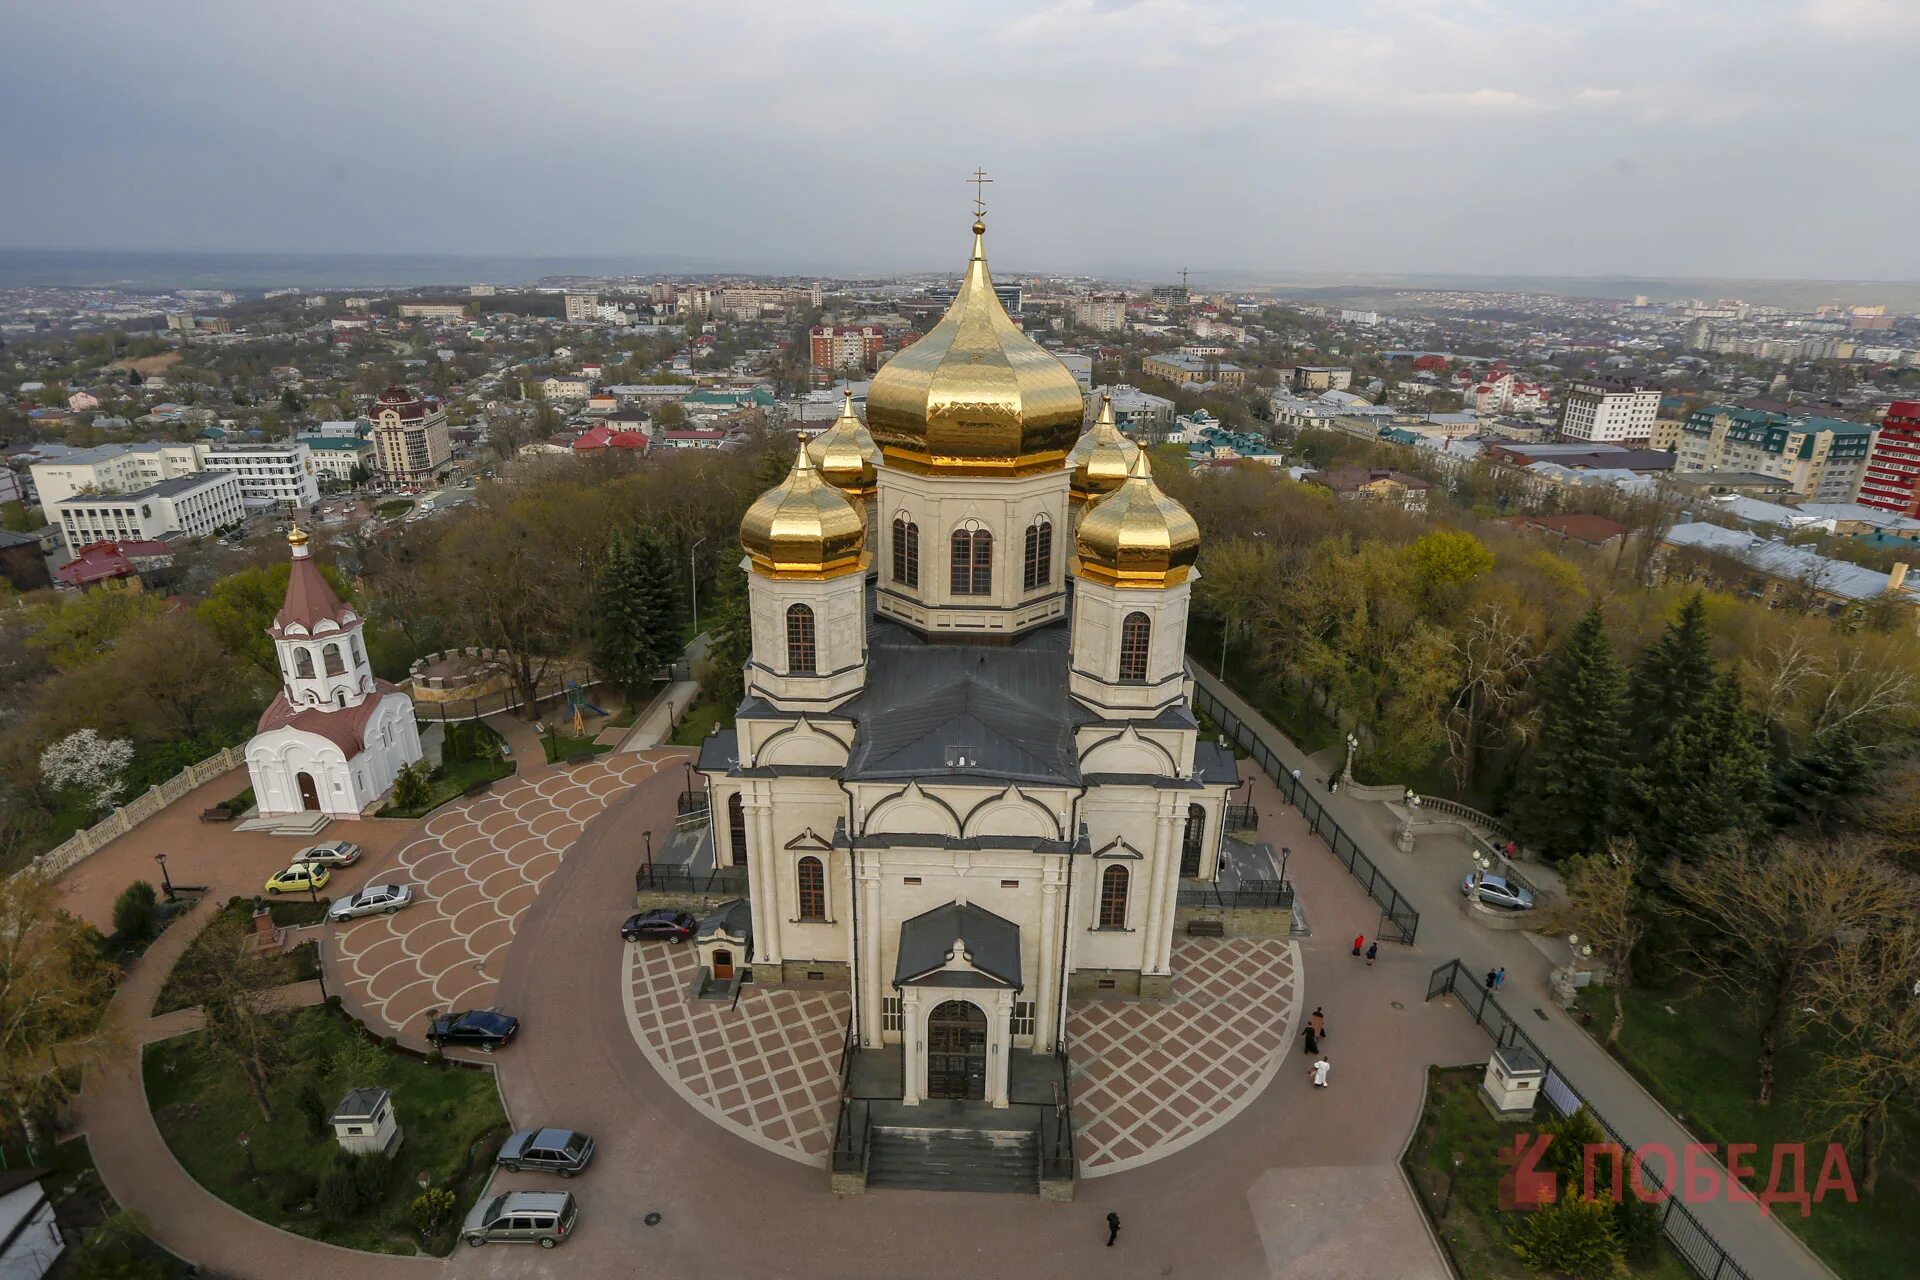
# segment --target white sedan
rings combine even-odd
[[[358,861],[362,852],[360,846],[348,840],[339,840],[306,848],[300,852],[295,861],[333,867],[349,866]]]
[[[412,887],[406,885],[369,885],[334,903],[328,911],[328,920],[336,922],[371,914],[392,914],[411,904],[413,897]]]

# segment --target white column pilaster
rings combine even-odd
[[[860,978],[863,989],[855,995],[862,1002],[862,1044],[871,1047],[883,1044],[883,1002],[891,978],[881,960],[880,895],[880,878],[877,867],[862,867],[858,881],[862,892],[861,917],[862,944],[860,954]]]
[[[917,1105],[924,1095],[926,1066],[925,1027],[917,988],[909,986],[902,989],[903,1056],[904,1060],[902,1103],[906,1105]]]
[[[1058,996],[1055,989],[1058,966],[1056,955],[1062,922],[1058,919],[1062,901],[1058,879],[1058,859],[1050,859],[1042,874],[1041,925],[1037,982],[1035,988],[1035,1052],[1053,1052],[1059,1020],[1054,1002]]]

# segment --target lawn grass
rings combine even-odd
[[[380,1049],[324,1008],[307,1008],[280,1015],[295,1074],[276,1088],[273,1120],[264,1119],[250,1099],[237,1070],[204,1054],[200,1032],[146,1046],[142,1063],[147,1096],[160,1132],[183,1167],[208,1191],[250,1215],[294,1233],[350,1248],[405,1255],[425,1252],[406,1220],[408,1206],[419,1193],[415,1174],[427,1170],[434,1185],[457,1193],[451,1223],[457,1227],[483,1184],[508,1124],[490,1071],[443,1066]],[[393,1161],[389,1189],[377,1205],[345,1221],[327,1221],[313,1207],[315,1183],[333,1165],[338,1148],[330,1132],[315,1138],[294,1100],[302,1079],[313,1082],[330,1108],[353,1086],[390,1088],[403,1140]],[[250,1176],[237,1137],[246,1131],[259,1177]],[[436,1243],[436,1253],[450,1250],[454,1238],[449,1230]]]
[[[1538,1129],[1495,1120],[1477,1096],[1484,1066],[1430,1069],[1425,1107],[1405,1160],[1406,1171],[1464,1280],[1526,1280],[1534,1276],[1513,1252],[1513,1226],[1522,1218],[1518,1212],[1500,1208],[1499,1184],[1517,1133]],[[1664,1248],[1657,1260],[1640,1266],[1628,1265],[1624,1274],[1654,1280],[1693,1280],[1692,1273],[1677,1255]],[[1448,1206],[1447,1190],[1455,1152],[1464,1157]]]
[[[427,796],[421,805],[402,808],[389,803],[377,812],[377,816],[403,818],[419,817],[462,795],[471,787],[513,775],[517,766],[505,753],[505,742],[497,732],[478,721],[448,723],[443,737],[442,762],[430,776]]]
[[[376,515],[382,518],[391,518],[405,513],[411,510],[415,504],[411,499],[400,499],[381,503],[376,508]]]
[[[614,749],[611,745],[599,744],[589,737],[577,737],[552,731],[541,738],[547,763],[557,763],[568,760],[580,755],[593,755],[604,754]]]
[[[191,1006],[181,975],[195,971],[208,934],[204,929],[188,947],[167,978],[156,998],[153,1011],[156,1016]],[[317,903],[307,898],[266,900],[272,922],[280,927],[300,927],[323,922],[332,899],[322,896]],[[310,981],[319,976],[318,941],[310,939],[289,949],[286,954],[291,957],[288,982]],[[220,909],[250,927],[255,900],[235,898]]]
[[[669,738],[670,742],[677,745],[698,746],[716,727],[732,723],[732,710],[702,697],[694,703]]]
[[[1764,1190],[1775,1143],[1806,1142],[1806,1189],[1812,1191],[1826,1148],[1821,1123],[1809,1108],[1806,1090],[1818,1046],[1805,1040],[1783,1045],[1776,1066],[1776,1098],[1770,1108],[1756,1105],[1758,1038],[1753,1019],[1720,992],[1630,989],[1626,994],[1627,1021],[1614,1055],[1701,1141],[1724,1145],[1729,1141],[1759,1144],[1759,1152],[1748,1159]],[[1871,1280],[1915,1273],[1914,1258],[1920,1258],[1920,1183],[1909,1152],[1891,1143],[1874,1193],[1851,1205],[1831,1193],[1805,1218],[1783,1205],[1778,1215],[1844,1280]],[[1590,987],[1581,994],[1585,1007],[1594,1014],[1590,1030],[1602,1037],[1612,1018],[1612,991]],[[1896,1122],[1908,1139],[1920,1138],[1920,1109],[1910,1100]]]

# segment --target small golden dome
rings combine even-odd
[[[293,525],[287,535],[287,541],[291,546],[299,547],[307,545],[310,540],[310,535],[297,525]]]
[[[984,251],[984,224],[976,221],[973,253],[956,297],[943,318],[921,339],[892,358],[872,377],[867,398],[867,423],[887,460],[907,471],[963,475],[1026,475],[1059,468],[1078,434],[1085,408],[1079,384],[1063,364],[1022,333],[1005,311],[994,290]]]
[[[801,447],[787,479],[757,499],[742,519],[739,539],[756,572],[772,578],[828,578],[865,570],[865,514],[815,469],[805,447]]]
[[[828,428],[815,435],[806,445],[806,451],[812,464],[822,477],[849,496],[864,501],[876,494],[876,464],[879,458],[879,451],[870,433],[854,411],[852,391],[844,392],[843,406],[839,416]]]
[[[1103,395],[1100,413],[1093,427],[1082,435],[1066,459],[1066,465],[1071,472],[1070,501],[1075,504],[1083,504],[1097,499],[1119,488],[1126,479],[1132,464],[1140,452],[1139,447],[1119,430],[1115,419],[1110,395]]]
[[[1094,502],[1087,510],[1076,531],[1076,574],[1084,579],[1118,587],[1158,588],[1175,586],[1186,581],[1197,554],[1200,539],[1197,523],[1183,505],[1166,495],[1153,480],[1147,451],[1138,451],[1123,485]]]

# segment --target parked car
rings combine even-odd
[[[444,1047],[448,1044],[475,1047],[488,1053],[511,1042],[519,1028],[519,1019],[492,1009],[443,1014],[432,1019],[426,1037],[435,1047]]]
[[[557,1172],[562,1178],[570,1178],[587,1167],[596,1151],[596,1144],[590,1136],[569,1129],[544,1128],[524,1130],[514,1133],[504,1142],[497,1156],[497,1163],[506,1169]]]
[[[328,920],[337,922],[376,913],[392,914],[411,904],[414,893],[409,885],[369,885],[335,902],[328,911]]]
[[[624,922],[620,930],[622,938],[628,942],[661,937],[677,945],[694,935],[698,925],[696,918],[689,913],[667,909],[655,909],[634,914]]]
[[[469,1213],[461,1230],[469,1246],[479,1247],[491,1242],[537,1243],[544,1248],[553,1248],[566,1240],[577,1222],[578,1208],[573,1195],[567,1192],[521,1192],[508,1193],[483,1199]]]
[[[1504,877],[1496,875],[1483,875],[1478,882],[1479,900],[1488,905],[1514,910],[1532,909],[1535,900],[1531,891],[1521,886],[1512,884]],[[1463,896],[1473,896],[1476,881],[1472,874],[1463,879],[1462,888]]]
[[[327,867],[302,863],[296,863],[270,877],[265,884],[265,891],[268,895],[277,896],[284,892],[305,892],[322,888],[330,881],[330,873]]]
[[[362,853],[361,847],[351,841],[339,840],[305,848],[297,856],[295,861],[331,867],[348,867],[358,861]]]

